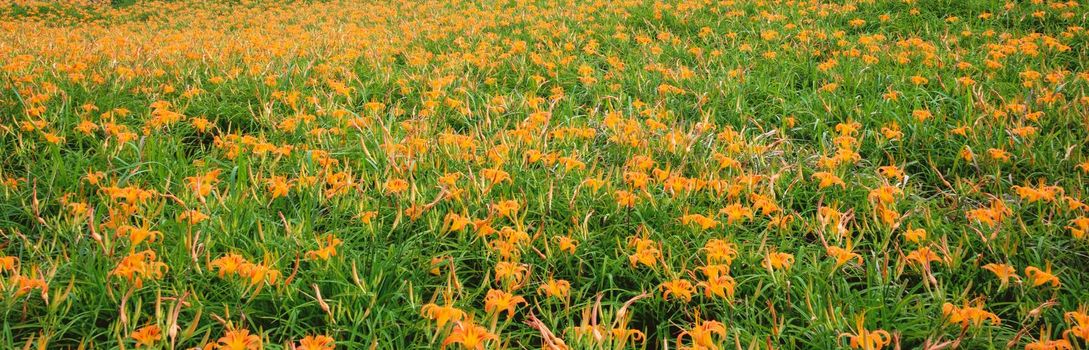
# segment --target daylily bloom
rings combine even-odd
[[[47,300],[48,294],[48,285],[43,276],[41,276],[36,267],[27,275],[23,275],[21,274],[13,276],[11,281],[15,288],[14,296],[20,297],[28,294],[35,289],[41,290],[41,295],[43,300]]]
[[[409,183],[405,180],[397,178],[394,178],[387,180],[384,187],[387,194],[398,194],[403,192],[409,188]]]
[[[478,350],[485,349],[485,344],[489,341],[499,341],[498,336],[490,332],[484,327],[474,324],[470,321],[466,322],[458,321],[452,331],[443,341],[442,348],[455,343],[460,344],[465,349]]]
[[[15,257],[9,256],[0,256],[0,272],[9,271],[16,271],[18,265],[19,259]]]
[[[230,328],[223,337],[219,338],[217,342],[218,349],[223,350],[258,350],[263,348],[261,338],[257,335],[250,334],[250,331],[246,329],[236,329]]]
[[[320,260],[327,260],[337,255],[336,248],[343,242],[338,238],[330,233],[322,239],[318,238],[319,249],[309,251],[304,255],[308,258]]]
[[[222,278],[230,274],[235,274],[243,263],[247,262],[241,255],[231,253],[233,254],[227,254],[210,262],[210,268],[217,270],[220,278]]]
[[[539,293],[547,297],[551,297],[563,299],[567,299],[571,285],[569,281],[560,279],[558,280],[551,278],[538,288],[538,293]]]
[[[981,325],[984,321],[988,321],[995,325],[1001,323],[1001,320],[994,314],[983,309],[983,302],[978,302],[975,306],[971,306],[966,302],[962,308],[949,303],[943,303],[942,312],[950,323],[959,324],[963,326],[967,326],[972,325],[977,326]]]
[[[329,336],[321,335],[316,336],[307,336],[300,340],[296,350],[335,350],[335,340]]]
[[[891,180],[900,180],[905,176],[905,172],[900,168],[894,165],[890,165],[886,166],[882,166],[878,168],[879,174]]]
[[[506,282],[506,284],[520,284],[525,277],[528,270],[528,265],[517,263],[501,261],[497,263],[494,268],[495,278],[496,282]]]
[[[847,246],[843,248],[835,246],[829,246],[826,250],[828,255],[836,260],[835,267],[838,269],[851,260],[856,260],[859,265],[863,263],[862,257],[858,254],[851,251],[852,246],[849,240]]]
[[[927,230],[919,228],[912,229],[908,228],[904,233],[904,237],[908,242],[915,243],[919,243],[927,239]]]
[[[268,190],[270,195],[274,199],[288,195],[290,191],[292,186],[285,177],[281,176],[273,176],[268,179]]]
[[[720,322],[712,320],[701,320],[697,314],[696,320],[691,328],[683,331],[678,337],[678,348],[684,348],[680,343],[684,336],[690,338],[693,350],[697,349],[716,350],[720,349],[719,344],[723,341],[727,334],[726,326]]]
[[[1050,262],[1046,267],[1046,271],[1033,266],[1025,267],[1025,273],[1026,277],[1032,280],[1032,284],[1037,287],[1049,283],[1054,287],[1059,287],[1061,283],[1057,275],[1052,273]]]
[[[509,219],[513,219],[520,207],[519,201],[511,200],[504,200],[492,205],[492,208],[501,216],[505,217]]]
[[[120,227],[116,230],[117,236],[124,236],[130,240],[132,246],[134,247],[146,240],[150,243],[155,242],[157,238],[161,238],[162,234],[160,231],[152,230],[146,224],[141,227],[137,227],[126,225]]]
[[[151,250],[145,250],[140,252],[136,252],[124,257],[110,273],[110,275],[119,276],[130,282],[137,288],[142,287],[144,280],[151,279],[159,279],[165,274],[168,268],[166,264],[157,260],[157,256],[155,252]]]
[[[697,286],[702,287],[704,291],[705,296],[709,297],[716,296],[732,300],[734,296],[736,288],[736,282],[733,277],[729,276],[729,266],[725,265],[709,265],[699,268],[708,280],[698,282]]]
[[[870,331],[865,328],[865,314],[856,316],[856,323],[854,333],[842,333],[839,337],[848,337],[851,349],[874,350],[880,350],[890,343],[892,339],[889,333],[883,330],[878,330]]]
[[[713,219],[700,214],[688,214],[681,217],[682,224],[686,225],[690,225],[694,223],[698,225],[701,229],[705,230],[710,229],[716,227],[719,223]]]
[[[187,177],[186,180],[191,191],[199,198],[203,200],[203,198],[208,196],[218,181],[218,177],[221,172],[221,169],[216,169],[204,174],[195,176]]]
[[[1079,216],[1081,217],[1076,218],[1071,221],[1071,226],[1065,227],[1071,232],[1072,236],[1076,239],[1089,238],[1089,217]]]
[[[440,306],[434,303],[430,303],[423,306],[420,313],[426,318],[436,321],[437,327],[441,329],[446,324],[451,321],[462,321],[466,316],[465,312],[451,305]]]
[[[708,263],[716,264],[721,263],[729,266],[738,254],[736,246],[732,243],[719,239],[711,239],[704,245],[703,249],[707,257]]]
[[[447,230],[451,232],[457,232],[461,231],[473,222],[468,218],[462,216],[455,213],[447,213],[444,218],[444,222],[447,226]]]
[[[161,340],[162,336],[160,328],[156,325],[150,325],[141,328],[131,333],[130,337],[136,341],[136,347],[151,347],[160,340]]]
[[[695,287],[688,280],[680,279],[664,282],[659,286],[662,291],[663,300],[669,300],[671,296],[675,299],[680,299],[686,302],[690,301],[695,291]]]
[[[736,203],[725,206],[727,207],[720,209],[719,213],[727,215],[727,223],[732,224],[742,221],[745,219],[752,219],[754,216],[752,210],[749,208]]]
[[[1064,314],[1064,320],[1072,326],[1066,332],[1066,334],[1073,335],[1078,338],[1080,338],[1084,341],[1089,341],[1089,307],[1082,305],[1075,311],[1068,312]]]
[[[628,257],[632,267],[636,267],[638,263],[650,267],[654,267],[661,256],[661,253],[656,242],[652,240],[633,237],[629,239],[628,245],[636,248],[635,252]]]
[[[623,207],[630,208],[634,207],[636,201],[636,197],[633,193],[623,190],[619,190],[615,192],[616,202],[618,206]]]
[[[790,268],[794,261],[794,257],[792,254],[780,252],[769,252],[766,257],[764,263],[765,267],[772,271],[790,269]]]
[[[906,257],[908,262],[922,266],[925,269],[929,269],[931,262],[939,261],[943,260],[928,247],[922,247],[910,252]]]
[[[560,251],[566,252],[570,254],[574,254],[577,247],[578,242],[570,237],[566,236],[556,236],[555,239],[559,247],[558,247]]]
[[[200,212],[196,210],[188,210],[178,215],[177,219],[179,222],[183,222],[189,225],[195,225],[200,223],[209,218],[209,216]]]
[[[829,172],[825,172],[817,172],[812,175],[813,178],[819,180],[818,187],[822,189],[835,185],[845,189],[846,183],[839,177]]]
[[[983,268],[994,273],[1001,281],[1001,286],[1004,287],[1006,286],[1011,278],[1020,281],[1019,277],[1016,273],[1016,269],[1010,265],[1004,264],[1000,264],[990,263],[983,266]]]
[[[517,305],[527,303],[524,298],[501,290],[491,289],[493,290],[489,290],[485,298],[485,311],[491,314],[497,314],[505,310],[508,318],[512,317],[516,311]]]
[[[1050,339],[1050,327],[1044,327],[1041,331],[1040,338],[1033,342],[1029,343],[1025,346],[1025,350],[1073,350],[1074,348],[1068,339]]]

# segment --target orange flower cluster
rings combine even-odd
[[[1089,34],[1086,5],[1070,0],[994,1],[750,0],[330,1],[68,1],[0,0],[0,286],[0,313],[6,316],[0,347],[264,349],[404,348],[685,349],[768,348],[989,348],[1064,349],[1088,347],[1089,229]]]

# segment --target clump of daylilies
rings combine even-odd
[[[611,0],[469,1],[16,1],[0,5],[0,315],[5,316],[0,348],[283,349],[385,348],[542,349],[924,348],[1082,349],[1089,347],[1085,257],[1089,255],[1089,67],[1089,6],[1070,0],[1001,1],[963,0],[945,8],[923,1]]]

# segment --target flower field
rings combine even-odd
[[[0,0],[0,348],[9,349],[914,349],[1089,349],[1089,10],[1074,0],[665,0],[81,1]]]

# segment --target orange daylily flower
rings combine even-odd
[[[695,287],[688,280],[680,279],[664,282],[659,286],[662,291],[663,300],[669,300],[671,296],[675,299],[679,299],[685,301],[690,301],[695,291]]]
[[[480,350],[485,349],[485,346],[488,341],[498,341],[500,337],[481,326],[472,323],[471,321],[467,322],[458,321],[452,331],[443,341],[442,349],[451,344],[460,344],[463,349],[476,350]]]

